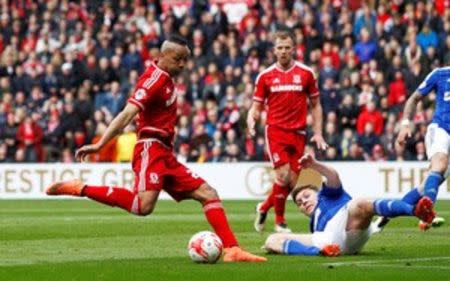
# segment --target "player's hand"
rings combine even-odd
[[[256,126],[256,121],[254,117],[253,117],[251,113],[249,113],[247,117],[247,124],[248,130],[251,136],[253,137],[256,135],[255,124]]]
[[[316,161],[314,157],[311,154],[307,153],[300,158],[298,162],[299,162],[300,166],[304,168],[308,168]]]
[[[96,144],[89,144],[91,145],[86,145],[81,147],[81,148],[76,151],[75,156],[78,161],[82,162],[84,161],[86,156],[92,153],[95,153],[99,151],[100,149],[100,147]]]
[[[409,138],[412,136],[412,132],[410,126],[406,125],[402,126],[401,127],[399,133],[396,140],[397,144],[403,147],[404,146],[405,146],[407,138]]]
[[[328,145],[323,138],[323,136],[318,134],[314,134],[312,138],[311,137],[311,142],[315,142],[318,149],[322,150],[326,150],[328,147]]]

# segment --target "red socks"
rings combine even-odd
[[[207,219],[209,223],[213,228],[215,232],[221,239],[225,248],[236,246],[239,245],[228,223],[228,221],[220,199],[212,199],[205,202],[203,206],[203,210]]]
[[[278,224],[285,223],[285,218],[284,218],[286,199],[290,192],[290,190],[288,186],[281,186],[276,183],[274,183],[272,192],[274,195],[274,199],[275,223]]]
[[[261,205],[259,210],[262,212],[267,213],[270,209],[270,208],[274,206],[274,198],[275,194],[273,188],[271,192],[266,199]]]
[[[132,213],[139,215],[140,213],[140,199],[138,194],[132,192],[125,188],[101,186],[92,186],[86,185],[83,191],[83,196],[85,196],[96,201],[106,204],[113,207],[117,206]]]

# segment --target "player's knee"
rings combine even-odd
[[[155,207],[155,205],[153,204],[142,204],[140,209],[139,211],[139,215],[144,216],[150,215],[153,211]]]
[[[371,201],[364,199],[356,199],[354,211],[353,213],[359,217],[368,217],[373,215],[373,204]]]
[[[448,155],[443,153],[437,153],[432,157],[431,162],[431,171],[437,172],[443,174],[445,173],[448,167]]]
[[[272,234],[267,237],[264,246],[266,250],[266,251],[271,252],[280,253],[282,249],[282,245],[284,240],[279,234]]]
[[[288,186],[290,183],[290,176],[289,171],[284,171],[278,171],[276,174],[276,183],[282,186]]]
[[[216,190],[208,184],[205,183],[196,190],[195,191],[192,195],[192,198],[202,203],[206,202],[209,200],[220,198]]]

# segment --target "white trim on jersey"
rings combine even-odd
[[[298,61],[296,61],[295,64],[299,67],[310,72],[313,76],[315,79],[315,74],[312,68]]]
[[[139,175],[138,192],[142,192],[146,190],[145,186],[146,180],[146,171],[148,167],[149,161],[149,155],[148,150],[151,145],[151,142],[144,142],[144,147],[141,153],[141,158],[142,160]]]
[[[277,70],[286,74],[287,73],[291,71],[295,68],[296,64],[296,62],[294,59],[294,63],[289,69],[285,70],[281,69],[277,64],[276,62],[275,65],[275,66]]]
[[[170,74],[162,69],[153,61],[152,60],[151,66],[152,64],[155,68],[156,69],[160,71],[164,74],[168,76],[170,78],[171,78]]]
[[[145,108],[144,105],[135,99],[134,98],[130,98],[128,102],[129,102],[137,106],[142,110],[146,109]]]
[[[271,162],[272,164],[273,167],[274,165],[271,149],[270,151],[270,148],[268,136],[268,125],[266,125],[265,128],[265,139],[267,147],[268,154]]]
[[[151,75],[150,77],[146,79],[142,85],[142,87],[146,89],[150,89],[159,79],[162,73],[162,70],[158,69],[156,69]]]
[[[259,80],[262,76],[263,75],[268,72],[273,70],[273,69],[277,67],[275,66],[277,65],[273,64],[267,68],[258,74],[258,75],[255,80],[255,86],[259,81]]]
[[[141,129],[139,132],[139,136],[142,131],[149,131],[158,132],[163,134],[163,136],[169,136],[170,134],[163,130],[155,127],[150,126],[146,126],[142,128]]]
[[[172,149],[166,145],[166,144],[159,140],[155,138],[146,138],[144,139],[140,139],[136,142],[139,143],[148,143],[157,142],[165,147],[165,148],[170,149]]]
[[[258,102],[264,102],[264,99],[257,97],[253,97],[253,101],[254,100]]]

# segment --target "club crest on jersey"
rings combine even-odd
[[[280,157],[278,153],[274,153],[273,156],[273,162],[275,162],[275,163],[280,161]]]
[[[150,173],[150,182],[153,184],[158,184],[159,182],[159,176],[155,173]]]
[[[301,82],[301,76],[299,75],[294,75],[293,78],[293,83],[300,84]]]
[[[275,78],[272,83],[275,84],[280,83],[280,82],[279,78]]]
[[[146,94],[146,93],[144,89],[138,89],[135,93],[135,98],[136,100],[140,100],[144,98]]]

